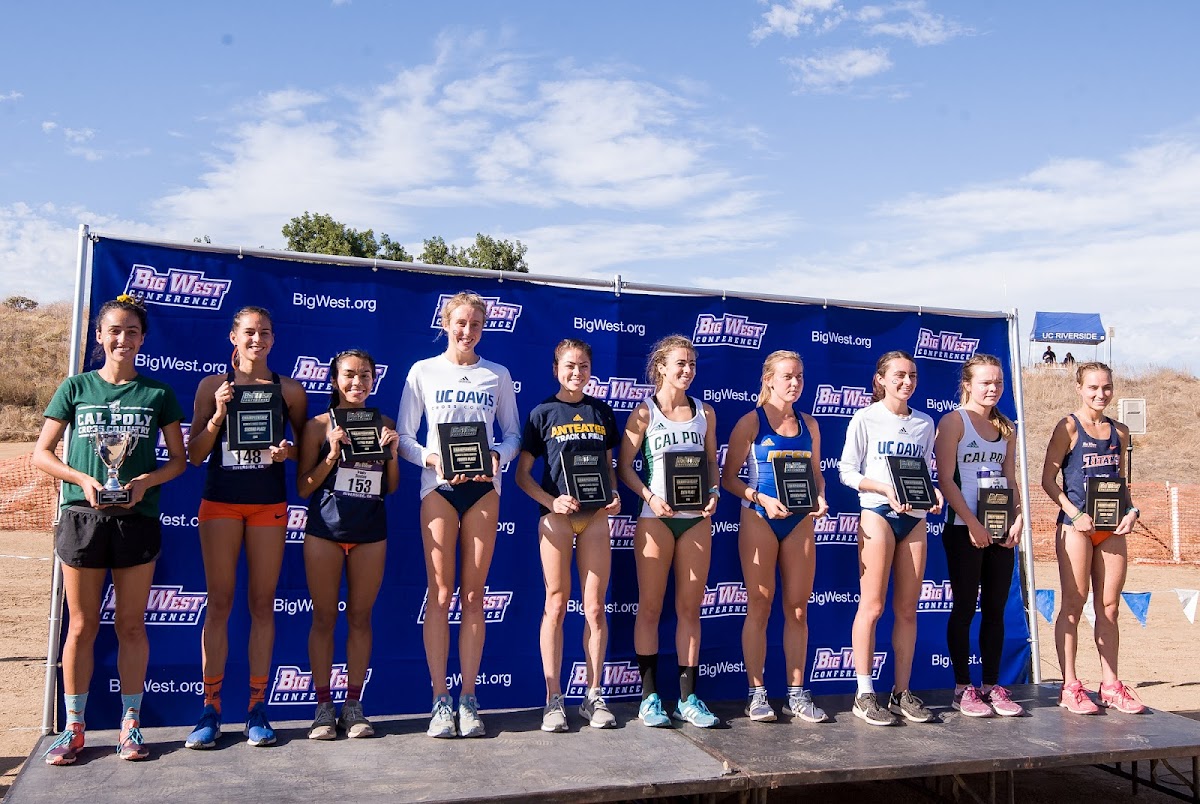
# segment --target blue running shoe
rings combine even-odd
[[[686,700],[680,700],[672,716],[673,718],[683,721],[700,728],[709,728],[719,725],[719,719],[709,711],[705,704],[694,694],[690,694]]]
[[[276,736],[274,731],[267,719],[265,705],[260,701],[248,712],[247,722],[243,731],[249,745],[256,746],[267,746],[274,745],[276,741]]]
[[[197,725],[185,742],[185,747],[192,749],[211,749],[215,747],[219,738],[221,729],[221,720],[220,713],[211,705],[206,705],[203,710],[202,715]]]
[[[647,727],[665,727],[670,725],[670,719],[666,714],[658,693],[652,693],[640,703],[638,716]]]

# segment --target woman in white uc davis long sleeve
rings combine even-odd
[[[422,467],[420,520],[428,582],[423,637],[434,697],[429,737],[478,737],[486,733],[478,712],[475,684],[480,665],[485,634],[484,590],[497,536],[501,468],[517,456],[520,444],[520,423],[511,376],[506,368],[475,353],[487,317],[487,303],[477,294],[462,291],[444,303],[441,323],[449,341],[445,353],[415,363],[408,373],[396,422],[402,457]],[[491,474],[446,476],[443,470],[438,424],[482,422],[489,435],[496,422],[502,438],[490,451]],[[459,655],[462,683],[456,719],[446,675],[450,636],[448,616],[456,586],[456,554],[461,552]],[[429,432],[423,445],[415,438],[423,416]]]

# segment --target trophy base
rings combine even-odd
[[[123,489],[109,490],[111,489],[99,489],[96,494],[96,501],[98,505],[128,505],[132,499],[132,494],[129,490]]]

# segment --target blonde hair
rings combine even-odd
[[[1097,361],[1092,361],[1078,364],[1076,368],[1076,383],[1081,386],[1086,373],[1093,371],[1102,371],[1108,374],[1110,381],[1114,378],[1112,370],[1107,364]]]
[[[761,388],[756,401],[756,407],[761,407],[770,397],[769,381],[774,374],[777,365],[784,360],[794,360],[799,364],[801,372],[803,371],[803,360],[797,352],[788,350],[777,350],[766,357],[762,367]]]
[[[471,306],[480,312],[486,325],[487,320],[487,303],[481,296],[472,291],[461,291],[449,298],[442,307],[441,314],[442,325],[444,329],[448,329],[450,325],[450,317],[454,310],[463,305]]]
[[[674,334],[663,337],[655,343],[648,358],[646,368],[646,377],[649,383],[655,387],[656,391],[661,387],[662,380],[657,369],[660,365],[665,366],[667,355],[671,350],[679,348],[688,350],[695,356],[695,348],[691,340],[682,335]]]
[[[885,392],[882,382],[890,362],[899,359],[903,359],[916,364],[911,354],[902,350],[893,350],[882,355],[877,362],[876,369],[872,382],[872,402],[878,402],[884,398]]]
[[[1003,365],[999,359],[993,355],[978,353],[965,362],[962,368],[960,387],[960,406],[966,404],[970,399],[970,392],[969,387],[973,379],[974,372],[977,367],[986,365],[1000,368],[1003,373]],[[1015,431],[1015,424],[1000,411],[996,405],[989,410],[988,420],[998,431],[1002,439],[1006,440],[1012,436]]]

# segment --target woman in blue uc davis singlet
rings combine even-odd
[[[386,559],[387,522],[384,497],[395,491],[400,481],[397,460],[398,437],[391,418],[383,416],[379,444],[391,453],[389,461],[358,461],[343,454],[343,444],[350,444],[350,434],[333,419],[332,410],[361,411],[373,389],[376,373],[375,361],[363,350],[346,350],[333,357],[328,367],[332,387],[329,410],[308,421],[301,438],[297,477],[299,495],[310,498],[304,542],[305,571],[313,607],[308,646],[311,672],[317,700],[316,714],[308,737],[317,740],[333,740],[339,727],[351,738],[370,737],[375,731],[363,712],[361,699],[372,648],[372,610],[381,585]],[[340,588],[344,570],[347,594],[345,607],[348,630],[346,641],[345,696],[340,717],[336,715],[333,698],[331,678],[334,653],[334,630],[338,617]]]
[[[767,722],[777,719],[768,698],[764,677],[767,647],[766,631],[775,592],[777,567],[783,588],[784,652],[788,681],[785,714],[809,722],[823,722],[827,717],[803,685],[808,636],[807,606],[813,590],[816,556],[813,522],[827,513],[821,464],[820,434],[816,419],[793,408],[803,390],[803,364],[798,352],[781,350],[771,353],[764,362],[757,408],[741,417],[731,433],[722,476],[722,486],[743,501],[739,527],[739,550],[748,596],[748,609],[742,632],[743,653],[749,685],[746,713],[752,721]],[[773,461],[779,458],[806,458],[812,461],[816,510],[805,516],[792,513],[778,497]],[[738,475],[743,466],[749,467],[748,479],[744,482]]]
[[[638,609],[635,620],[634,641],[643,686],[639,717],[647,726],[662,727],[670,724],[657,689],[658,632],[668,576],[674,568],[677,649],[680,699],[671,717],[701,727],[713,727],[720,723],[696,694],[701,632],[700,614],[711,559],[712,521],[719,497],[716,455],[716,416],[710,405],[686,394],[696,375],[696,351],[690,339],[674,334],[656,342],[648,359],[646,376],[656,390],[628,416],[619,459],[619,477],[644,502],[635,532],[635,558],[639,591]],[[663,456],[676,451],[703,451],[711,483],[703,512],[675,512],[668,503]],[[644,461],[646,478],[644,482],[634,466],[636,460]]]
[[[181,428],[182,410],[170,386],[137,373],[134,362],[148,332],[147,314],[138,300],[124,295],[101,306],[96,316],[94,358],[104,357],[100,369],[67,378],[52,396],[31,461],[34,466],[62,483],[61,508],[55,531],[55,552],[61,562],[69,622],[61,659],[67,725],[45,754],[44,761],[52,765],[73,765],[84,746],[85,710],[92,673],[94,644],[103,615],[110,611],[118,639],[120,687],[122,707],[117,752],[123,760],[143,760],[149,755],[140,730],[140,712],[149,652],[144,616],[161,542],[159,514],[160,485],[184,472],[186,462]],[[119,468],[118,481],[132,495],[129,504],[103,505],[96,498],[110,472],[96,450],[98,436],[128,434],[135,440]],[[167,461],[159,467],[155,449],[160,431],[166,447]],[[56,456],[56,448],[70,426],[65,463]],[[104,599],[104,579],[112,572],[111,598]]]
[[[605,402],[583,393],[591,378],[592,351],[588,343],[566,338],[555,347],[553,368],[560,389],[532,410],[523,431],[522,448],[516,472],[516,483],[540,505],[539,541],[546,596],[539,637],[547,695],[541,728],[548,732],[564,732],[568,727],[561,683],[563,647],[563,623],[571,590],[571,560],[573,545],[578,566],[584,619],[583,636],[587,685],[578,713],[592,728],[611,728],[617,724],[603,696],[601,686],[608,634],[605,606],[611,567],[611,541],[608,517],[620,512],[620,499],[616,492],[611,450],[621,441],[613,411]],[[569,493],[563,461],[583,449],[604,453],[597,470],[607,473],[613,493],[608,505],[581,508],[581,502]],[[543,461],[542,482],[535,481],[531,472],[538,457]]]
[[[236,386],[280,385],[284,405],[282,419],[273,423],[276,433],[283,434],[289,422],[294,435],[302,432],[307,413],[307,394],[296,380],[273,373],[267,362],[275,337],[270,313],[261,307],[245,306],[234,315],[229,337],[234,346],[230,371],[205,377],[197,387],[188,445],[189,461],[198,466],[207,461],[204,489],[198,515],[200,540],[208,598],[202,634],[204,705],[200,721],[184,743],[188,748],[207,749],[217,746],[222,719],[221,695],[228,652],[228,621],[233,605],[238,560],[244,546],[247,566],[247,598],[251,623],[248,641],[249,687],[248,714],[243,732],[251,746],[274,745],[276,735],[266,716],[265,696],[269,679],[275,632],[274,613],[275,593],[284,553],[287,519],[287,496],[284,461],[296,458],[297,450],[285,436],[267,450],[234,450],[229,447],[228,407]]]
[[[1004,389],[1003,366],[997,357],[980,353],[963,363],[960,384],[960,406],[940,418],[935,439],[939,486],[950,509],[942,538],[954,604],[947,624],[947,643],[955,680],[952,707],[969,717],[1020,716],[1025,711],[998,682],[1005,634],[1004,613],[1012,583],[1016,552],[1023,524],[1015,467],[1016,426],[996,408]],[[977,515],[982,472],[988,473],[988,484],[1003,480],[1003,487],[1013,490],[1011,523],[1004,541],[995,542]],[[980,608],[979,643],[982,687],[976,689],[972,683],[970,668],[970,632],[977,601]]]
[[[463,291],[448,299],[442,309],[442,328],[449,342],[443,354],[414,363],[407,377],[397,418],[401,456],[422,468],[420,520],[427,574],[427,588],[423,635],[434,698],[428,735],[435,738],[482,737],[486,730],[479,716],[475,684],[481,661],[485,635],[484,590],[496,542],[502,467],[517,457],[520,444],[520,424],[513,383],[508,369],[475,353],[487,318],[487,304],[478,294]],[[481,422],[489,436],[492,476],[444,476],[438,424]],[[462,684],[456,721],[446,674],[450,637],[448,617],[457,584],[459,590],[459,656]],[[423,417],[428,429],[424,445],[415,438]],[[502,441],[496,445],[492,437],[493,424],[498,425]],[[456,585],[456,557],[461,557],[461,576]]]
[[[1112,370],[1102,362],[1087,362],[1076,367],[1076,389],[1082,405],[1056,425],[1046,451],[1041,487],[1060,509],[1057,522],[1056,549],[1062,593],[1061,607],[1055,622],[1056,647],[1064,681],[1058,704],[1075,714],[1096,714],[1097,708],[1076,674],[1079,621],[1089,590],[1096,596],[1094,637],[1100,658],[1102,678],[1099,694],[1101,706],[1136,715],[1146,710],[1137,695],[1119,680],[1118,670],[1119,634],[1117,619],[1127,568],[1127,536],[1133,529],[1141,512],[1125,498],[1117,527],[1110,531],[1099,531],[1085,509],[1089,478],[1125,478],[1124,454],[1130,439],[1128,428],[1104,415],[1114,393]]]
[[[890,351],[879,358],[873,378],[873,403],[855,413],[849,425],[839,465],[841,483],[859,492],[861,508],[858,541],[860,600],[852,628],[852,645],[857,689],[852,712],[871,725],[895,725],[896,713],[913,722],[929,722],[934,716],[909,689],[917,629],[917,611],[927,554],[927,525],[924,513],[898,501],[886,460],[891,456],[919,458],[928,463],[932,458],[935,432],[932,418],[908,406],[917,384],[917,369],[911,355],[902,351]],[[889,575],[892,581],[894,687],[886,705],[880,705],[874,689],[875,630],[885,604]],[[936,504],[929,512],[936,514],[941,510],[942,498],[935,486]]]

